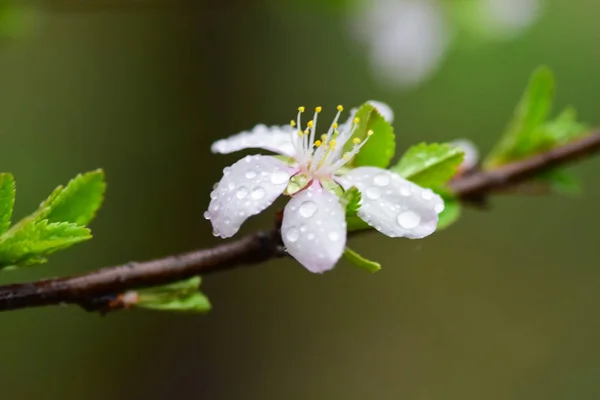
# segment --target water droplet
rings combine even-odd
[[[282,184],[288,181],[289,179],[289,175],[286,171],[282,170],[278,170],[274,172],[273,172],[270,178],[271,183],[272,183],[276,185]]]
[[[434,211],[439,214],[439,213],[443,212],[444,208],[445,208],[444,203],[439,203],[434,206]]]
[[[210,194],[210,198],[212,199],[216,199],[218,196],[218,195],[216,191],[212,191]]]
[[[339,240],[340,236],[341,235],[337,232],[330,232],[328,235],[329,240],[334,241],[335,241]]]
[[[236,186],[235,183],[231,182],[227,184],[229,185],[228,186],[229,190],[234,190]]]
[[[434,194],[430,189],[426,189],[422,191],[421,195],[424,200],[430,200],[433,198]]]
[[[413,229],[419,225],[421,219],[420,215],[413,211],[405,211],[399,214],[397,218],[397,221],[400,226],[405,229]]]
[[[379,186],[386,186],[389,184],[390,180],[389,176],[386,174],[380,174],[376,176],[375,176],[373,180],[374,183]]]
[[[295,242],[299,239],[299,235],[300,235],[299,231],[296,227],[292,227],[287,230],[286,235],[287,240],[293,243],[294,242]]]
[[[242,187],[239,188],[236,193],[236,197],[239,199],[242,199],[246,197],[248,193],[248,189],[247,188],[242,186]]]
[[[410,196],[412,192],[410,187],[408,186],[402,186],[400,189],[400,191],[401,195],[406,196]]]
[[[302,232],[306,232],[307,230],[307,229],[306,225],[301,225],[300,230]]]
[[[211,215],[207,210],[203,215],[206,220],[210,220],[210,217]]]
[[[251,206],[251,202],[250,201],[246,201],[244,204],[245,207],[249,207]]]
[[[365,194],[369,199],[374,200],[375,200],[381,197],[381,191],[377,187],[371,186],[366,189]]]
[[[223,170],[223,174],[226,175],[228,175],[230,172],[230,167],[225,167]]]
[[[321,226],[323,223],[323,221],[321,220],[317,220],[316,223],[317,226]]]
[[[309,218],[313,216],[317,211],[318,207],[316,203],[312,201],[305,201],[300,205],[299,212],[301,216],[305,218]]]
[[[211,211],[215,211],[214,212],[218,211],[220,207],[219,204],[213,204],[211,207]]]
[[[259,174],[262,176],[263,176],[263,177],[268,175],[269,174],[265,171],[263,171]]]
[[[225,225],[229,225],[231,224],[231,220],[229,218],[225,218],[224,221]]]
[[[310,232],[307,236],[308,240],[314,240],[315,238],[315,234],[311,233]]]
[[[256,177],[257,175],[256,171],[252,170],[248,170],[245,174],[245,177],[248,179],[252,179]]]
[[[212,231],[213,236],[218,237],[220,236],[220,234],[216,229]]]
[[[265,196],[266,192],[265,191],[262,187],[258,186],[254,188],[253,189],[251,195],[252,198],[257,200],[261,199]]]

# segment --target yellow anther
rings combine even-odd
[[[332,149],[335,148],[336,144],[336,141],[335,140],[331,140],[329,143],[329,147]]]
[[[341,112],[342,110],[343,112],[343,108],[344,109],[342,105],[338,105],[337,108],[337,110]]]
[[[293,128],[294,127],[296,126],[296,122],[294,120],[290,120],[290,124]]]
[[[359,123],[360,120],[357,116],[355,119],[354,117],[353,123],[355,124]]]
[[[308,129],[307,128],[304,132],[304,135],[308,135],[310,133]]]
[[[332,125],[334,129],[337,129],[338,127],[338,123],[335,123]]]
[[[362,141],[358,138],[354,138],[353,141],[354,144],[357,145]]]
[[[322,134],[320,137],[322,141],[326,141],[327,137],[327,134]]]
[[[327,142],[326,141],[322,141],[320,148],[321,147],[326,147],[327,146]]]
[[[321,146],[322,143],[321,140],[317,140],[316,142],[315,140],[314,146],[317,147]]]
[[[373,130],[369,130],[367,133],[368,136],[372,136],[374,134]]]
[[[320,106],[319,106],[315,108],[316,113],[320,113],[322,111],[322,107]]]
[[[346,152],[348,153],[344,153],[343,158],[347,160],[348,159],[350,158],[350,153]]]
[[[312,128],[314,124],[313,120],[309,120],[311,121],[308,121],[307,126],[308,128]]]
[[[302,137],[303,136],[303,132],[300,130],[298,130],[298,136]]]
[[[304,106],[300,106],[299,108],[298,106],[298,111],[302,113],[305,111],[305,107]]]

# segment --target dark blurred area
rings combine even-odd
[[[535,21],[511,40],[472,41],[478,45],[453,45],[427,77],[409,87],[382,83],[364,45],[350,32],[360,10],[352,1],[227,1],[64,0],[26,3],[5,1],[1,6],[18,8],[0,19],[11,24],[0,38],[0,169],[14,173],[17,181],[17,218],[29,212],[55,187],[82,171],[105,168],[109,185],[105,204],[93,226],[94,240],[52,257],[50,264],[3,274],[3,283],[78,273],[132,260],[144,260],[219,243],[202,215],[208,205],[211,186],[240,155],[212,156],[209,143],[261,123],[285,124],[299,105],[329,109],[340,103],[350,107],[371,99],[387,102],[394,110],[399,153],[419,141],[447,141],[467,136],[487,152],[503,131],[534,67],[544,63],[552,67],[558,78],[556,109],[575,105],[582,120],[593,126],[600,122],[600,56],[597,0],[547,0]],[[207,316],[133,311],[100,317],[72,307],[27,310],[0,314],[0,383],[2,399],[366,399],[545,399],[597,399],[600,395],[600,319],[597,315],[600,292],[597,246],[600,159],[574,166],[586,185],[582,197],[494,197],[490,210],[466,210],[459,223],[422,241],[396,240],[373,234],[351,240],[355,249],[385,266],[373,276],[343,262],[331,273],[312,275],[292,260],[281,260],[207,277],[202,285],[214,308]],[[271,226],[275,207],[244,224],[241,234]]]

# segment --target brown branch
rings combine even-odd
[[[0,311],[59,304],[77,304],[90,311],[107,311],[124,307],[120,294],[128,290],[165,284],[198,275],[204,275],[245,265],[257,264],[284,255],[279,229],[276,228],[269,232],[259,232],[216,247],[141,263],[133,263],[101,269],[93,272],[71,277],[44,280],[33,282],[0,286]],[[521,184],[542,171],[566,164],[600,151],[600,132],[595,132],[582,139],[520,161],[515,162],[487,171],[474,172],[457,178],[451,182],[451,187],[460,199],[467,202],[481,202],[490,194]]]

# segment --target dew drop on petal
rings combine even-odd
[[[379,199],[381,196],[381,190],[378,188],[373,186],[366,188],[365,194],[369,199],[374,200]]]
[[[233,182],[229,182],[228,186],[229,190],[234,190],[236,186],[235,185]]]
[[[246,197],[248,193],[248,189],[245,187],[243,186],[237,189],[236,196],[238,199],[242,199]]]
[[[373,178],[373,181],[376,185],[381,186],[386,186],[390,183],[390,179],[388,175],[386,174],[379,174]]]
[[[339,233],[334,231],[335,232],[330,232],[328,235],[329,240],[334,241],[335,241],[339,240],[340,236],[340,234]]]
[[[300,205],[299,212],[301,216],[305,218],[309,218],[313,216],[318,210],[318,205],[314,202],[309,200],[304,202]]]
[[[212,191],[210,194],[210,198],[212,199],[216,199],[218,196],[218,195],[216,191]]]
[[[231,224],[231,220],[228,218],[226,218],[225,217],[224,222],[226,225],[230,225]]]
[[[289,179],[289,175],[286,171],[282,170],[277,170],[271,174],[270,180],[273,184],[277,185],[282,184],[288,181]]]
[[[439,203],[434,206],[434,211],[439,214],[439,213],[443,212],[444,208],[445,208],[444,203]]]
[[[212,232],[213,236],[218,237],[220,236],[220,234],[217,230],[213,230]]]
[[[290,227],[286,232],[286,237],[288,241],[292,242],[292,243],[297,241],[299,238],[299,234],[300,236],[299,230],[295,227]]]
[[[207,210],[203,215],[206,220],[210,220],[211,215]]]
[[[307,230],[307,229],[306,225],[301,225],[300,230],[302,232],[306,232]]]
[[[256,171],[252,170],[248,170],[245,174],[245,177],[248,179],[252,179],[256,177],[257,175]]]
[[[420,215],[413,211],[405,211],[401,213],[397,216],[397,221],[400,226],[405,229],[412,229],[416,228],[419,224],[421,219]]]
[[[409,186],[402,186],[400,189],[400,191],[401,195],[406,196],[410,196],[412,192]]]
[[[315,238],[315,234],[313,233],[309,233],[307,236],[308,239],[310,240],[314,240]]]
[[[257,200],[262,199],[265,195],[266,194],[264,189],[262,187],[258,186],[254,188],[253,189],[251,195],[252,198]]]
[[[421,195],[424,200],[430,200],[433,198],[434,194],[430,189],[426,189],[422,191]]]

